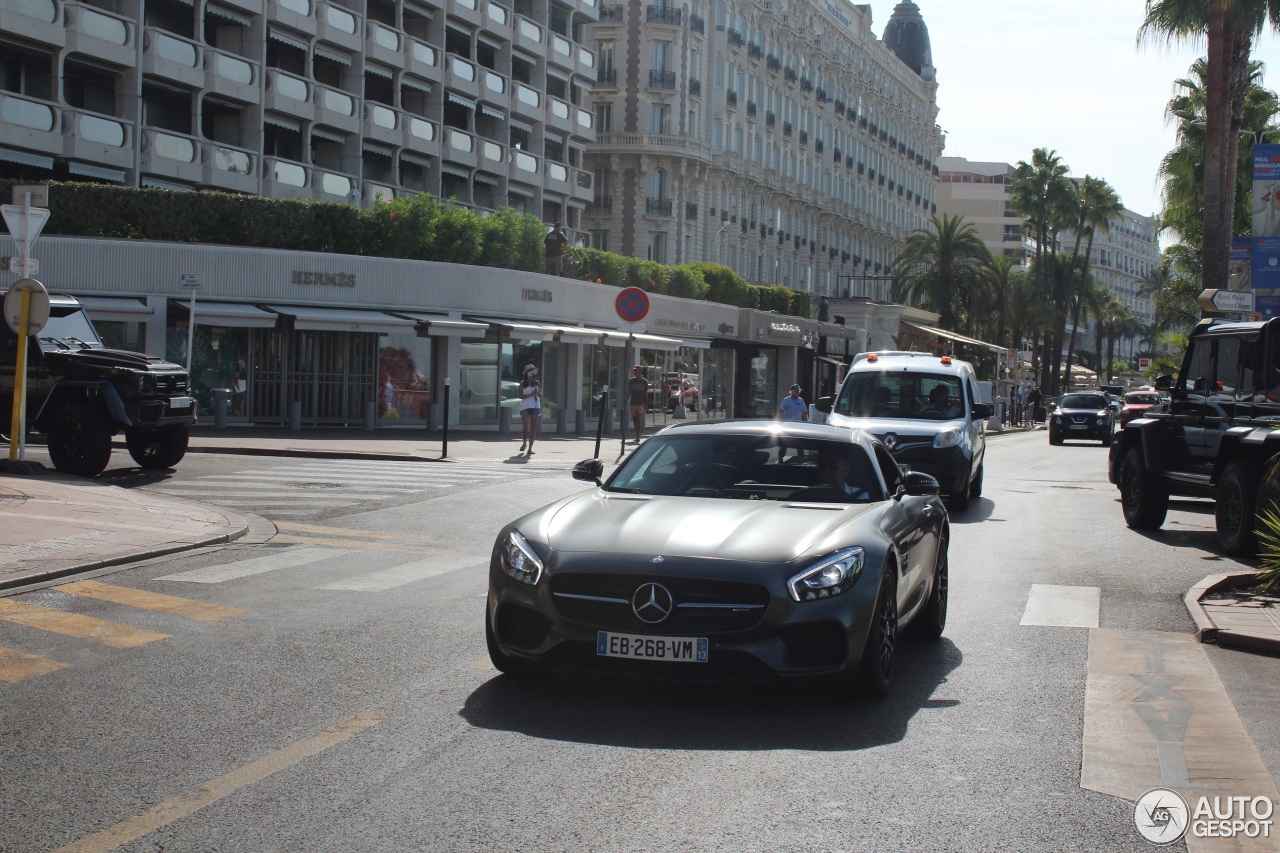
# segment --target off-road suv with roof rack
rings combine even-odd
[[[976,375],[969,362],[922,352],[884,351],[857,355],[834,398],[824,397],[817,400],[817,408],[826,414],[828,424],[863,429],[885,442],[899,463],[937,478],[952,510],[963,511],[982,493],[985,450],[985,422],[992,412],[990,405],[980,402]]]
[[[196,420],[196,407],[191,396],[188,373],[180,366],[146,354],[105,348],[79,301],[69,296],[51,295],[50,317],[40,332],[29,340],[27,364],[27,421],[30,428],[47,436],[48,451],[55,468],[64,473],[94,477],[105,469],[110,459],[112,436],[123,430],[129,452],[139,466],[150,469],[171,468],[184,457],[188,443],[188,429]],[[7,429],[12,415],[18,337],[6,323],[0,323],[0,421]]]
[[[1216,529],[1223,549],[1230,555],[1250,555],[1256,552],[1257,511],[1280,499],[1280,478],[1276,477],[1280,463],[1280,318],[1259,322],[1227,322],[1204,320],[1192,331],[1180,373],[1172,384],[1168,403],[1127,422],[1112,443],[1109,458],[1109,477],[1119,488],[1125,521],[1133,529],[1156,529],[1163,525],[1171,495],[1215,498]],[[1157,388],[1169,388],[1168,379],[1157,383]]]

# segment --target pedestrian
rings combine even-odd
[[[544,240],[547,274],[559,276],[563,275],[563,257],[564,251],[569,242],[568,238],[561,229],[561,223],[556,220],[552,230],[545,236]]]
[[[628,400],[635,436],[634,443],[639,445],[643,428],[643,420],[646,413],[650,384],[644,376],[642,364],[633,365],[633,374],[628,383]]]
[[[1032,387],[1031,391],[1026,395],[1025,402],[1028,409],[1028,418],[1030,422],[1030,426],[1034,429],[1039,419],[1039,404],[1042,398],[1038,385]]]
[[[243,359],[239,359],[233,376],[232,389],[232,415],[241,417],[245,415],[245,404],[247,393],[247,372],[245,363]]]
[[[778,407],[779,418],[784,421],[809,421],[808,405],[800,395],[801,389],[800,384],[793,384],[788,395],[782,399]]]
[[[541,414],[541,393],[538,368],[533,364],[527,364],[524,369],[520,389],[520,399],[519,408],[522,425],[522,443],[519,451],[530,456],[534,455],[533,447],[539,418]]]

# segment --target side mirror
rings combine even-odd
[[[986,419],[992,416],[992,408],[989,404],[983,403],[975,403],[973,406],[973,417],[976,419]]]
[[[572,470],[572,477],[576,480],[594,482],[597,486],[601,485],[601,480],[604,470],[603,462],[599,459],[590,459],[577,462]]]
[[[1156,377],[1154,385],[1157,391],[1169,391],[1172,387],[1172,382],[1173,378],[1171,374],[1167,374]]]
[[[815,403],[816,409],[824,414],[830,414],[833,407],[833,401],[831,396],[825,396],[817,399]]]
[[[910,471],[905,476],[904,481],[906,494],[910,496],[919,496],[936,495],[940,493],[940,485],[936,478],[926,473],[919,471]]]

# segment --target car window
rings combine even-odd
[[[1101,395],[1093,394],[1070,394],[1064,396],[1059,403],[1060,407],[1066,409],[1100,409],[1107,408],[1109,401]]]
[[[903,484],[903,476],[899,465],[889,452],[882,447],[877,446],[875,451],[877,463],[889,494],[894,494]]]
[[[943,419],[963,416],[965,395],[958,377],[954,375],[895,371],[860,371],[850,375],[843,384],[832,410],[837,414],[860,417],[915,419]],[[945,394],[946,403],[938,403],[931,395]]]

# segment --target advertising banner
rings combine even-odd
[[[1280,316],[1280,290],[1254,290],[1255,298],[1254,312],[1260,315],[1260,319],[1267,320]]]
[[[1253,147],[1252,231],[1253,243],[1251,281],[1254,288],[1280,288],[1280,144],[1258,144]]]
[[[1248,237],[1241,237],[1237,236],[1232,238],[1229,259],[1228,289],[1235,291],[1251,290],[1251,263],[1252,239]]]

